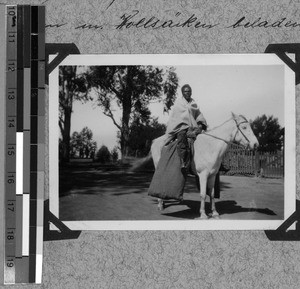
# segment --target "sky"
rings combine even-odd
[[[192,87],[192,96],[199,106],[207,121],[209,129],[219,125],[231,117],[231,112],[244,115],[249,120],[254,120],[256,117],[264,114],[278,118],[279,124],[284,128],[284,71],[282,66],[278,65],[192,65],[187,66],[181,65],[175,66],[179,81],[177,96],[181,95],[181,86],[187,83]],[[83,104],[77,101],[73,105],[73,109],[71,130],[71,134],[75,131],[81,131],[83,127],[88,126],[93,132],[93,138],[97,143],[98,150],[102,145],[106,145],[111,151],[117,144],[117,129],[110,118],[104,115],[99,107],[92,103]],[[149,106],[153,116],[157,116],[160,123],[167,123],[169,114],[163,114],[163,103],[154,103]],[[116,120],[120,119],[120,111],[116,111]]]

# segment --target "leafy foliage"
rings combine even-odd
[[[101,107],[104,114],[111,118],[113,122],[119,130],[120,134],[121,156],[125,156],[128,151],[128,146],[130,139],[130,127],[134,120],[139,118],[143,124],[150,118],[151,113],[148,106],[151,102],[160,101],[164,100],[165,110],[169,110],[174,102],[178,85],[178,79],[174,68],[171,67],[166,69],[152,66],[137,65],[135,66],[92,66],[87,73],[87,77],[88,81],[97,94],[97,104]],[[121,111],[122,116],[120,122],[117,118],[116,113],[117,110]]]
[[[178,80],[176,72],[174,67],[170,67],[168,70],[166,80],[163,86],[164,92],[164,93],[166,96],[165,100],[164,101],[164,106],[165,104],[164,110],[165,112],[169,111],[172,106],[174,103],[174,97],[176,94],[176,93],[178,86]]]
[[[152,142],[154,139],[164,134],[166,129],[165,125],[158,122],[157,118],[151,120],[146,123],[142,123],[139,118],[135,118],[133,122],[130,127],[130,130],[128,146],[128,151],[130,156],[143,157],[149,153]]]
[[[103,164],[106,163],[110,162],[111,160],[111,154],[108,148],[104,145],[102,145],[100,149],[98,151],[96,155],[96,161],[97,161]]]
[[[97,146],[96,142],[94,141],[93,140],[93,134],[91,130],[87,127],[85,127],[80,131],[82,132],[74,132],[71,137],[70,144],[70,153],[71,157],[73,157],[77,156],[80,158],[94,158]]]
[[[281,127],[277,119],[272,116],[268,116],[268,118],[265,114],[259,117],[258,117],[253,121],[251,123],[251,127],[259,142],[259,146],[258,150],[265,152],[272,152],[277,151],[283,149],[284,143],[284,128]]]
[[[59,73],[59,125],[62,137],[61,141],[62,161],[67,162],[69,161],[70,143],[71,113],[72,115],[73,102],[77,100],[84,102],[89,100],[88,91],[89,88],[88,83],[85,78],[85,74],[77,74],[77,66],[60,66]]]

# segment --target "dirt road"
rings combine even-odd
[[[61,170],[60,185],[60,198],[59,205],[60,219],[65,221],[80,220],[162,220],[193,219],[199,217],[199,197],[193,177],[188,177],[185,189],[184,200],[180,203],[176,201],[167,201],[165,211],[158,211],[156,199],[148,196],[147,192],[152,176],[152,172],[128,173],[117,170],[104,170],[93,168],[81,168]],[[251,220],[274,220],[283,219],[284,207],[284,188],[283,179],[269,179],[234,176],[221,176],[221,197],[217,200],[216,205],[222,219]]]

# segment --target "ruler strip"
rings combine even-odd
[[[38,9],[38,103],[37,107],[38,123],[37,148],[37,193],[36,198],[37,202],[36,229],[36,283],[41,283],[42,276],[41,272],[43,256],[43,230],[44,208],[44,191],[45,169],[44,157],[45,153],[45,77],[46,73],[45,50],[45,6],[39,6]]]
[[[31,108],[30,112],[31,124],[30,155],[31,159],[30,164],[30,175],[31,179],[30,186],[30,251],[29,260],[30,264],[29,277],[29,283],[35,283],[36,269],[36,224],[35,220],[36,212],[36,203],[37,179],[36,175],[37,167],[37,145],[34,139],[34,134],[36,133],[37,129],[35,120],[37,116],[38,94],[37,80],[38,74],[37,64],[38,52],[38,31],[37,27],[38,21],[38,6],[32,6],[31,9],[31,71]]]
[[[6,132],[5,145],[5,245],[4,284],[27,283],[41,283],[42,276],[43,244],[44,186],[45,122],[45,7],[25,5],[4,6],[6,26],[6,44],[5,53],[7,57],[5,62],[6,72],[2,71],[6,77],[5,100],[5,128]]]
[[[44,181],[44,160],[45,108],[44,92],[45,86],[45,8],[41,6],[31,6],[32,17],[31,28],[31,142],[31,164],[30,168],[31,176],[30,203],[30,282],[41,283],[42,275],[42,261],[43,235]]]
[[[17,17],[18,21],[17,26],[17,36],[18,40],[17,45],[17,116],[16,151],[16,225],[16,251],[15,255],[16,259],[16,273],[15,283],[26,283],[26,264],[24,264],[25,260],[23,257],[23,240],[24,236],[23,225],[23,219],[24,201],[23,197],[24,189],[24,174],[23,176],[24,168],[24,98],[24,30],[25,14],[23,5],[17,5]]]
[[[17,96],[17,132],[23,133],[23,117],[24,119],[23,110],[24,101],[23,98],[24,77],[23,56],[23,47],[24,43],[23,38],[23,6],[18,4],[17,9],[17,17],[18,21],[17,26],[17,35],[18,39],[17,46],[17,70],[18,68],[17,75],[17,89],[18,87]]]
[[[22,256],[29,257],[29,222],[30,200],[30,133],[30,114],[31,86],[31,53],[30,49],[31,43],[31,7],[28,5],[24,5],[23,8],[23,76],[24,74],[23,97],[24,101],[23,106],[23,132],[24,144],[23,149],[24,153],[23,162],[23,211],[22,234],[23,238],[22,247]],[[28,270],[29,263],[25,266]],[[27,282],[29,281],[29,277],[27,275]],[[29,261],[28,258],[25,259],[29,262]]]
[[[7,37],[6,24],[6,7],[0,4],[0,35],[2,36],[2,40],[0,43],[0,106],[0,131],[5,133],[6,129],[6,66],[6,41]],[[2,137],[0,140],[0,192],[4,192],[4,193],[0,194],[0,231],[5,233],[5,182],[6,177],[5,170],[6,172],[5,161],[6,139]],[[0,251],[0,259],[4,261],[5,251],[5,246],[6,234],[0,234],[0,244],[4,244],[3,245]],[[0,262],[0,269],[1,273],[0,276],[0,284],[4,284],[4,262]]]
[[[16,5],[6,6],[6,53],[7,57],[6,70],[6,128],[6,150],[5,157],[6,155],[5,197],[5,253],[4,276],[4,284],[15,284],[16,278],[16,260],[15,256],[16,252],[16,241],[17,237],[16,230],[16,185],[17,181],[16,170],[16,151],[17,115],[16,103],[17,101],[17,44],[18,13]]]

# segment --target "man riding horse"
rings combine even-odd
[[[190,85],[186,84],[181,87],[182,94],[183,95],[176,100],[171,113],[167,126],[166,134],[167,136],[165,143],[165,145],[169,143],[173,140],[177,138],[177,152],[179,156],[181,165],[181,172],[186,175],[190,161],[190,155],[189,142],[193,142],[198,134],[207,129],[207,123],[196,102],[191,98],[192,92]]]

